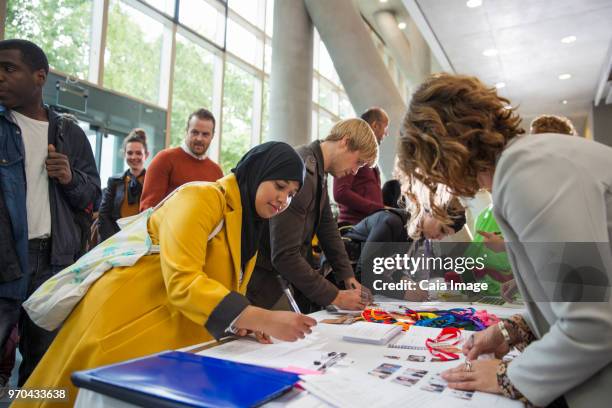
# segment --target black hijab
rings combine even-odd
[[[267,142],[253,148],[244,155],[232,171],[235,175],[239,185],[242,207],[241,254],[241,267],[243,271],[246,262],[254,256],[259,246],[261,233],[267,220],[260,218],[257,213],[255,207],[256,192],[261,182],[271,180],[284,180],[297,181],[301,188],[304,180],[305,172],[304,163],[296,151],[288,144],[281,142]]]

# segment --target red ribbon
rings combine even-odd
[[[450,327],[445,327],[435,339],[428,338],[425,343],[428,350],[433,356],[443,361],[450,361],[459,359],[459,354],[446,350],[450,347],[456,346],[462,341],[461,329]]]

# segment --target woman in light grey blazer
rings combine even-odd
[[[514,316],[473,336],[463,348],[469,362],[443,374],[451,388],[499,393],[537,406],[608,407],[612,398],[612,304],[610,300],[610,284],[612,275],[612,148],[583,138],[552,134],[521,136],[520,117],[511,109],[505,109],[509,102],[475,78],[448,74],[438,74],[425,81],[414,94],[402,126],[399,147],[400,168],[408,175],[433,189],[438,182],[449,186],[454,195],[473,196],[481,187],[492,190],[496,218],[505,237],[507,250],[517,284],[526,303],[527,314]],[[521,349],[522,354],[509,363],[499,360],[512,346]],[[494,353],[497,359],[475,360],[480,354]],[[439,218],[446,218],[443,209],[432,209]]]

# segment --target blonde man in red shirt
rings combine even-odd
[[[219,165],[207,157],[206,153],[214,136],[214,132],[216,123],[213,114],[207,110],[202,108],[190,114],[187,124],[185,139],[180,147],[169,148],[160,152],[155,156],[150,164],[146,174],[140,204],[140,211],[153,207],[179,186],[192,181],[215,181],[224,175]]]

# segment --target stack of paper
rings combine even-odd
[[[357,342],[382,345],[387,343],[392,338],[401,333],[402,327],[398,325],[391,325],[363,322],[356,322],[346,328],[343,336],[343,340]]]
[[[318,398],[335,407],[354,407],[385,408],[404,405],[401,403],[405,396],[397,392],[397,389],[391,384],[379,383],[368,376],[360,373],[353,372],[349,374],[329,374],[317,376],[301,376],[302,381],[300,384],[305,390],[311,393]]]

